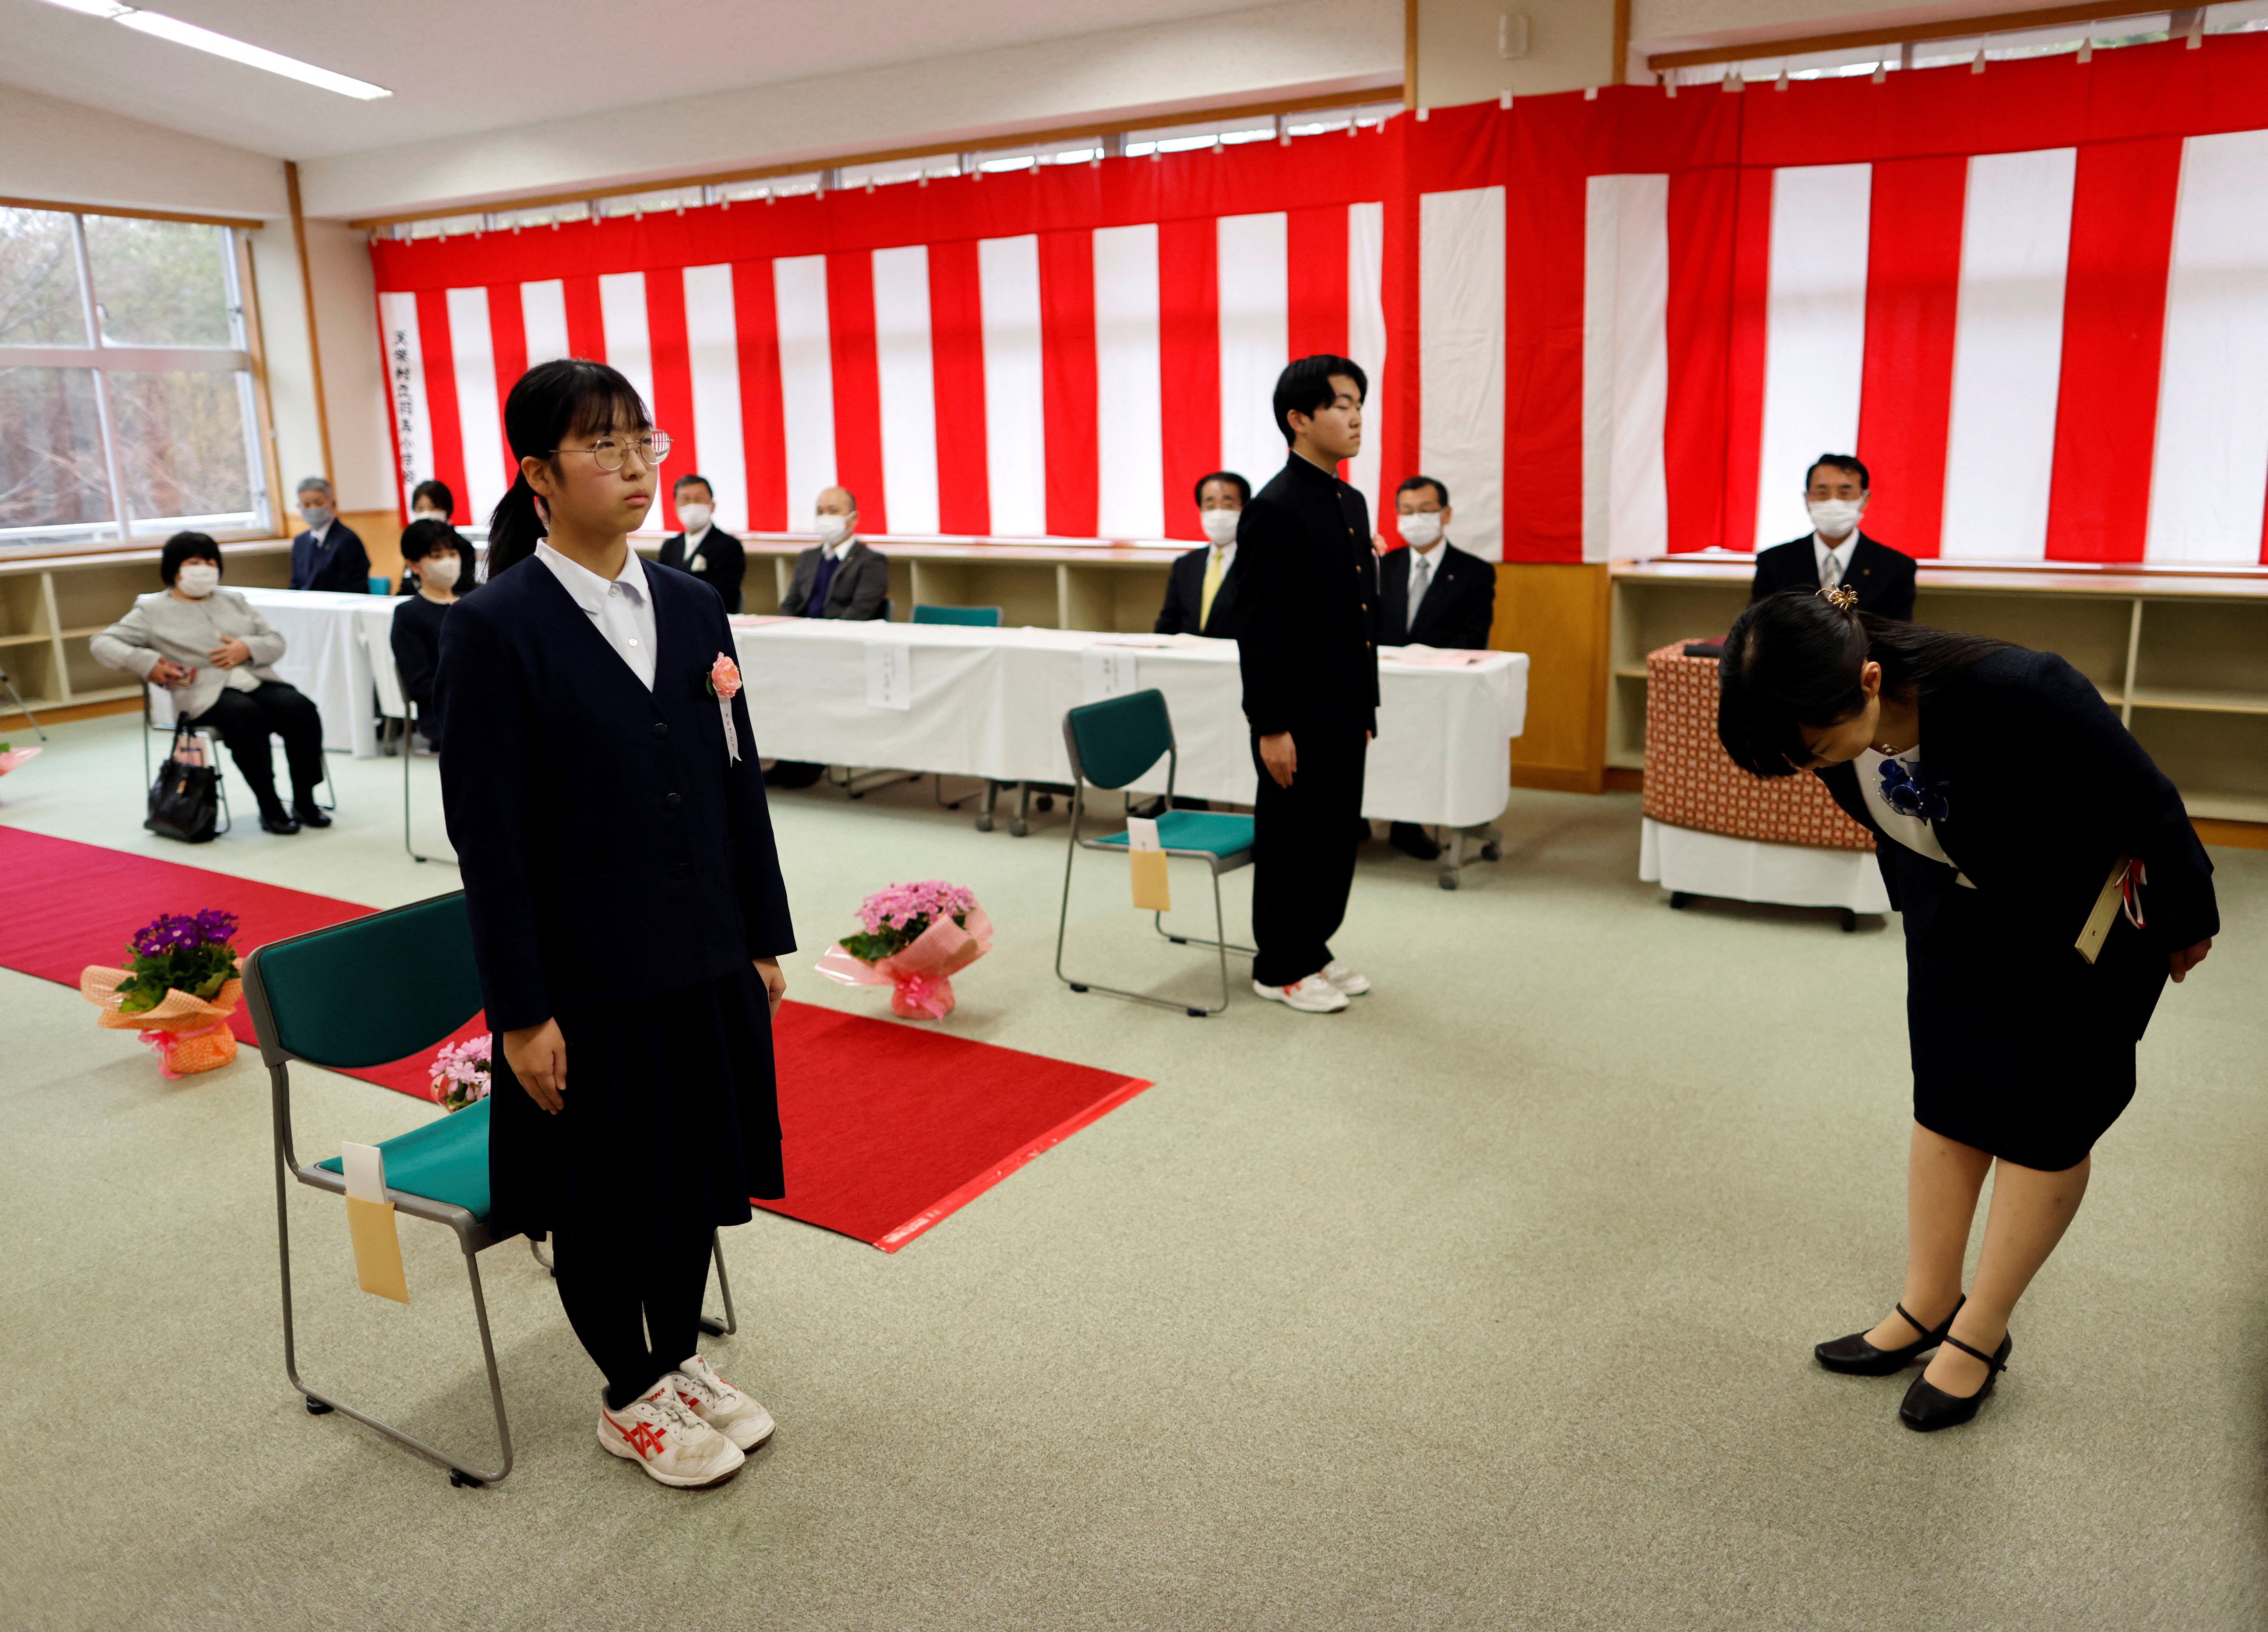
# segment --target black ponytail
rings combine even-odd
[[[1869,659],[1882,666],[1881,691],[1889,695],[1925,699],[1949,677],[2010,643],[1966,633],[1937,629],[1842,606],[1815,592],[1790,589],[1754,602],[1741,614],[1726,639],[1719,664],[1719,738],[1731,759],[1760,778],[1789,776],[1804,768],[1811,758],[1801,728],[1822,729],[1850,719],[1866,705],[1860,672]]]
[[[651,430],[652,417],[635,388],[621,373],[604,364],[583,359],[561,359],[538,365],[524,373],[507,396],[504,414],[504,437],[515,459],[537,458],[552,463],[556,450],[568,440],[611,430]],[[538,496],[522,470],[492,513],[489,523],[488,577],[491,580],[530,556],[549,529],[538,511]]]

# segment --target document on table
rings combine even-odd
[[[911,649],[909,643],[875,641],[865,647],[866,702],[869,707],[909,711],[912,701]]]
[[[1130,694],[1138,688],[1138,662],[1135,650],[1108,647],[1097,644],[1084,648],[1082,657],[1083,702],[1092,703]]]

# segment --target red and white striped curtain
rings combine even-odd
[[[1820,452],[1857,452],[1875,474],[1868,533],[1919,557],[2259,564],[2268,549],[2268,37],[2247,34],[2067,56],[1728,91],[1626,87],[1443,111],[1364,133],[493,234],[373,246],[404,489],[436,474],[460,494],[460,520],[482,519],[508,481],[500,400],[527,364],[565,354],[605,358],[634,380],[679,444],[668,468],[711,476],[728,528],[799,530],[821,487],[850,487],[869,533],[1197,539],[1191,484],[1218,467],[1263,482],[1284,459],[1269,394],[1285,361],[1318,350],[1349,354],[1373,375],[1365,453],[1347,473],[1381,511],[1398,481],[1422,469],[1450,486],[1455,542],[1489,558],[1567,562],[1769,544],[1804,533],[1803,470]]]

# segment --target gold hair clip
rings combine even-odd
[[[1856,610],[1859,599],[1857,592],[1845,585],[1822,587],[1815,592],[1818,596],[1826,599],[1837,610],[1848,613]]]

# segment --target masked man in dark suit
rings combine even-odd
[[[1236,598],[1243,699],[1259,777],[1255,814],[1254,981],[1256,994],[1303,1012],[1336,1012],[1371,982],[1333,954],[1327,942],[1342,923],[1355,864],[1367,746],[1377,726],[1376,568],[1367,507],[1360,493],[1337,476],[1338,463],[1359,452],[1366,379],[1348,358],[1322,354],[1294,361],[1281,374],[1274,395],[1275,415],[1292,452],[1286,466],[1243,510],[1231,582]]]
[[[1236,534],[1243,509],[1252,497],[1248,482],[1234,472],[1219,471],[1200,478],[1196,489],[1201,524],[1209,540],[1207,547],[1182,555],[1171,566],[1166,600],[1153,628],[1158,634],[1194,634],[1217,638],[1234,638],[1234,601],[1227,588],[1237,551]]]
[[[300,484],[295,497],[306,530],[294,539],[291,548],[290,588],[368,594],[371,563],[362,540],[337,518],[334,489],[326,479],[312,476]]]
[[[849,489],[838,486],[827,489],[817,498],[814,520],[821,543],[799,554],[780,611],[787,616],[875,621],[887,616],[888,560],[857,537],[858,504]],[[823,764],[781,760],[764,774],[767,785],[785,788],[810,787],[825,773]]]
[[[1858,593],[1858,610],[1911,621],[1915,606],[1917,570],[1913,559],[1860,533],[1859,520],[1870,496],[1868,468],[1855,455],[1826,453],[1815,461],[1807,474],[1807,505],[1815,527],[1812,535],[1766,549],[1758,555],[1751,590],[1751,602],[1783,590],[1848,586]]]
[[[729,614],[740,613],[746,560],[744,545],[736,537],[713,526],[713,492],[706,478],[689,472],[678,479],[674,487],[674,504],[684,531],[666,540],[658,556],[659,564],[691,573],[716,589]]]
[[[1421,645],[1445,650],[1486,650],[1494,618],[1496,573],[1493,564],[1453,546],[1445,536],[1453,516],[1445,483],[1420,474],[1403,481],[1396,493],[1397,531],[1407,548],[1387,552],[1380,560],[1379,638],[1381,643]],[[1396,821],[1390,825],[1389,842],[1418,860],[1438,859],[1440,846],[1418,824]]]

